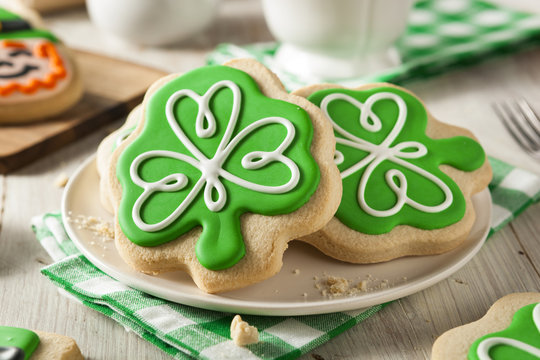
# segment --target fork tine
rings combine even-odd
[[[540,134],[540,120],[538,116],[534,110],[527,101],[523,97],[516,102],[517,107],[521,110],[520,112],[526,121],[526,122],[530,129],[536,133],[536,140],[537,138],[536,144],[539,144]]]
[[[511,136],[522,148],[528,152],[532,152],[535,150],[530,146],[531,140],[526,138],[528,136],[523,134],[523,133],[517,125],[517,119],[509,107],[505,102],[500,103],[502,104],[492,103],[492,107],[501,121],[503,125]]]

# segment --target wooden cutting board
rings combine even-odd
[[[48,121],[16,126],[0,126],[0,173],[8,173],[50,153],[108,123],[126,115],[134,107],[140,103],[149,85],[166,74],[162,71],[92,53],[80,51],[74,51],[82,73],[86,93],[76,106],[60,116],[53,118]]]

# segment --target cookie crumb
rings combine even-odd
[[[300,270],[299,269],[295,269],[292,271],[294,275],[296,275],[300,274]]]
[[[68,176],[64,173],[62,172],[56,177],[54,181],[54,185],[59,188],[61,188],[65,187],[69,180]]]
[[[319,277],[314,277],[314,287],[319,290],[321,295],[328,298],[331,298],[343,296],[354,296],[364,292],[368,292],[372,290],[380,290],[390,288],[390,281],[386,279],[376,279],[370,273],[363,278],[359,276],[355,279],[348,279],[337,276],[328,276],[318,281]]]
[[[304,292],[302,295],[303,297],[307,297],[308,295],[308,294]]]
[[[259,340],[259,336],[257,328],[248,324],[247,322],[243,321],[240,315],[235,315],[231,323],[230,330],[231,337],[234,342],[237,346],[242,346],[257,343]]]
[[[112,224],[103,220],[103,219],[97,217],[91,216],[78,215],[74,217],[70,214],[68,214],[68,220],[76,225],[77,228],[83,230],[87,230],[93,233],[93,235],[99,238],[103,241],[110,241],[114,240],[114,229]]]
[[[468,285],[468,283],[460,279],[455,278],[453,279],[454,281],[455,282],[462,285]]]
[[[368,290],[367,284],[369,283],[365,280],[363,280],[361,281],[357,284],[357,287],[359,290],[364,292]]]
[[[336,294],[341,295],[346,293],[346,292],[349,288],[349,282],[347,279],[340,277],[329,276],[326,281],[327,285],[329,286],[329,290],[331,294]]]

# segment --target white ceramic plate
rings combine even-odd
[[[78,215],[99,217],[112,223],[113,217],[102,208],[99,199],[99,183],[94,156],[82,165],[72,177],[65,191],[62,207],[67,232],[80,251],[96,266],[109,275],[127,285],[164,299],[183,304],[207,309],[248,314],[273,315],[293,315],[316,314],[359,309],[397,299],[420,291],[448,277],[468,262],[480,249],[489,231],[491,214],[491,197],[487,189],[476,195],[472,200],[477,213],[477,219],[469,236],[459,248],[442,255],[403,258],[379,264],[359,265],[344,263],[325,256],[311,246],[294,240],[284,255],[282,270],[274,277],[246,288],[215,295],[205,293],[197,288],[188,275],[182,272],[176,272],[153,276],[142,274],[131,269],[120,257],[112,241],[105,242],[88,230],[81,229],[64,215],[70,212],[72,218]],[[323,278],[327,275],[338,276],[354,281],[367,280],[369,290],[352,296],[326,297],[315,287],[316,281],[314,277]]]

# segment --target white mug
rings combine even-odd
[[[271,32],[277,40],[282,43],[277,52],[276,59],[285,70],[299,75],[338,79],[357,76],[397,65],[399,58],[392,50],[392,45],[406,28],[407,19],[413,0],[262,0],[265,18]]]
[[[99,28],[116,36],[135,43],[145,45],[165,45],[183,40],[203,30],[209,25],[216,15],[218,0],[87,0],[87,8],[92,22]]]

